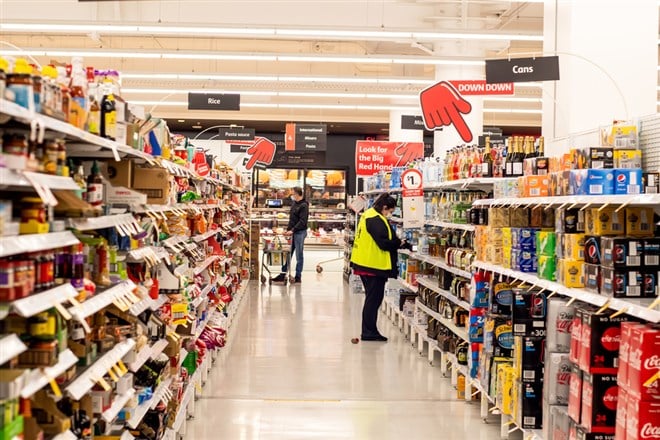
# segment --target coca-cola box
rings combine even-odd
[[[548,353],[544,366],[545,370],[544,387],[544,399],[551,405],[568,405],[570,393],[570,383],[571,369],[572,365],[566,353]]]
[[[568,353],[570,350],[571,338],[571,334],[575,312],[575,307],[572,305],[569,306],[567,301],[557,298],[552,298],[547,301],[547,331],[546,348],[548,352],[555,352]]]
[[[616,374],[617,372],[620,341],[621,322],[630,320],[623,315],[612,318],[609,314],[598,314],[594,311],[583,311],[582,320],[581,341],[579,363],[581,369],[586,372],[597,373],[609,373]]]
[[[631,339],[631,335],[633,327],[643,327],[643,324],[635,322],[621,322],[621,333],[619,353],[619,366],[617,376],[617,381],[620,387],[628,387],[628,363]]]
[[[660,328],[654,328],[650,326],[636,326],[631,329],[627,371],[628,389],[630,396],[643,401],[660,400],[660,380],[656,380],[648,386],[644,384],[657,374],[660,369]]]
[[[544,292],[530,292],[525,289],[514,288],[513,293],[512,318],[513,324],[513,334],[516,336],[524,336],[545,337],[546,333],[547,300]]]
[[[627,435],[626,432],[626,422],[627,414],[628,398],[628,394],[624,386],[619,381],[618,403],[616,415],[615,432],[615,436],[616,440],[626,440]]]
[[[582,377],[583,373],[577,365],[573,364],[571,370],[569,381],[569,391],[568,414],[575,423],[580,423],[582,402]]]
[[[569,354],[569,358],[573,363],[577,364],[579,361],[580,352],[582,343],[581,341],[582,335],[582,323],[583,313],[585,309],[580,308],[576,308],[574,312],[573,324],[572,325],[570,347]]]
[[[582,399],[581,426],[591,433],[615,434],[616,413],[618,394],[618,388],[616,374],[584,373],[582,383]]]
[[[625,440],[655,440],[660,439],[660,401],[655,401],[651,402],[647,401],[640,401],[628,395],[626,415],[626,435]]]

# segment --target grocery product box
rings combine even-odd
[[[632,208],[626,208],[626,222],[625,233],[630,236],[641,237],[652,237],[654,234],[654,208],[648,208],[638,207]]]
[[[557,280],[559,282],[567,287],[574,287],[579,288],[584,287],[583,273],[584,267],[584,261],[572,260],[562,258],[557,261]]]
[[[642,297],[647,298],[652,298],[660,296],[659,284],[660,276],[660,270],[652,268],[643,268],[643,276]]]
[[[510,218],[509,222],[511,227],[520,228],[525,228],[529,227],[529,210],[525,208],[510,208],[509,216]]]
[[[521,250],[512,249],[512,269],[527,273],[537,273],[537,258],[535,252],[531,251]]]
[[[613,170],[603,169],[579,169],[570,171],[569,195],[609,195],[614,194],[614,174]]]
[[[630,344],[629,348],[627,377],[628,381],[628,391],[630,396],[638,400],[647,401],[660,401],[660,387],[657,380],[653,386],[644,386],[658,371],[660,367],[660,328],[655,328],[648,325],[643,326],[633,326],[630,331]]]
[[[615,425],[615,439],[626,440],[626,422],[627,416],[628,398],[628,394],[626,390],[624,385],[617,378],[617,383],[619,384],[619,388],[617,401],[618,405],[616,414]]]
[[[584,287],[585,289],[596,293],[600,293],[601,279],[601,267],[600,265],[585,263],[584,266]]]
[[[491,314],[510,316],[512,311],[513,295],[512,286],[506,282],[499,282],[495,281],[490,291],[488,310]]]
[[[618,389],[616,373],[584,373],[582,384],[582,400],[581,425],[588,433],[614,434],[616,422],[616,412],[618,397]]]
[[[585,231],[587,235],[623,235],[625,223],[625,210],[617,211],[618,208],[610,207],[602,207],[600,208],[594,208],[586,209],[585,218]]]
[[[614,169],[614,194],[633,195],[640,194],[642,191],[642,169]]]
[[[550,177],[546,175],[541,176],[535,175],[528,175],[523,178],[522,191],[522,197],[546,197],[549,195]]]
[[[622,268],[612,268],[601,266],[601,282],[600,293],[607,296],[611,296],[617,298],[637,298],[642,297],[644,285],[644,274],[641,269],[633,270]]]
[[[554,209],[545,209],[549,207],[543,206],[538,206],[530,209],[530,222],[529,226],[535,228],[544,229],[554,229],[555,222],[554,217]]]
[[[629,238],[617,237],[601,237],[601,247],[602,265],[611,268],[638,268],[642,266],[643,258],[643,244],[642,240]]]
[[[547,335],[546,344],[547,352],[556,353],[556,352],[567,353],[570,351],[573,325],[575,313],[575,305],[569,305],[566,300],[555,297],[547,300]]]
[[[133,181],[133,189],[146,194],[149,204],[165,204],[169,202],[170,182],[170,177],[168,172],[163,168],[141,168],[134,170]]]
[[[542,383],[519,382],[518,385],[521,391],[516,402],[517,405],[515,413],[516,422],[524,429],[540,429],[542,426],[542,391],[543,387]]]
[[[581,341],[579,353],[579,366],[583,371],[593,373],[607,373],[616,374],[618,365],[618,361],[620,342],[621,322],[629,320],[627,316],[623,315],[612,317],[607,314],[599,314],[592,310],[584,310],[582,314]]]
[[[510,219],[510,208],[492,208],[492,207],[488,209],[488,216],[489,226],[493,228],[502,228],[511,226]]]
[[[521,382],[539,382],[543,381],[544,375],[543,371],[545,344],[545,339],[541,337],[519,336],[514,336],[514,361],[513,368],[519,375]]]
[[[601,265],[601,241],[599,236],[584,236],[584,259],[587,264]]]
[[[568,405],[570,393],[570,378],[572,365],[567,353],[548,353],[545,360],[544,365],[545,376],[544,379],[544,398],[546,402],[552,405]]]
[[[484,351],[496,358],[512,358],[513,344],[512,322],[510,318],[506,317],[488,314],[484,324]]]
[[[536,236],[537,230],[533,228],[510,228],[511,238],[511,247],[521,250],[536,251]]]
[[[650,172],[648,173],[643,173],[642,179],[643,185],[643,193],[650,194],[657,194],[660,190],[660,172]]]
[[[581,233],[567,233],[562,235],[563,254],[563,258],[568,259],[581,261],[584,260],[584,252],[585,234]]]
[[[627,395],[626,416],[626,440],[646,440],[658,438],[660,429],[660,401],[640,401],[629,394]]]
[[[579,361],[582,342],[582,320],[585,309],[581,308],[575,308],[573,315],[573,324],[571,330],[571,335],[569,353],[569,358],[572,363],[577,364]]]
[[[618,366],[617,377],[617,382],[622,389],[627,389],[629,385],[628,376],[628,368],[631,339],[632,329],[635,327],[643,327],[644,324],[629,321],[627,322],[622,322],[620,326],[620,342]]]
[[[538,261],[537,274],[539,278],[554,281],[556,280],[556,261],[554,256],[541,255],[537,255]]]
[[[556,240],[556,233],[551,230],[540,230],[536,232],[536,251],[537,255],[548,256],[553,256],[553,258],[555,254]]]
[[[514,336],[526,336],[545,337],[546,333],[545,327],[547,306],[545,293],[539,292],[530,292],[525,289],[519,288],[513,288],[513,295],[512,314],[513,332]]]
[[[571,152],[573,156],[573,165],[575,169],[610,169],[614,167],[614,149],[611,147],[592,147],[588,148],[572,149]]]
[[[638,169],[642,168],[642,151],[634,149],[618,149],[614,151],[614,167],[617,168],[634,169]]]
[[[580,233],[585,232],[585,211],[578,209],[566,209],[562,208],[555,211],[555,231],[561,233]]]
[[[575,423],[579,424],[581,420],[582,404],[582,379],[583,373],[578,366],[573,364],[571,370],[569,380],[568,414]]]
[[[512,235],[512,230],[509,226],[505,228],[501,228],[497,230],[500,231],[501,235],[501,240],[502,246],[510,248],[513,246]]]
[[[647,268],[654,268],[660,266],[660,238],[647,238],[642,240],[643,246],[643,265]]]

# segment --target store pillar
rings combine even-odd
[[[417,111],[407,111],[391,110],[389,116],[389,140],[395,142],[423,142],[424,130],[423,129],[406,129],[402,128],[402,116],[421,116],[421,112]]]
[[[629,0],[625,2],[610,0],[583,0],[578,2],[558,0],[544,3],[544,55],[559,55],[560,81],[543,83],[543,133],[546,138],[546,152],[557,155],[571,147],[569,136],[610,124],[615,120],[625,120],[656,113],[658,49],[658,2],[649,0]]]
[[[436,81],[469,80],[483,80],[485,77],[485,72],[483,66],[437,66],[435,76]],[[454,126],[447,126],[440,130],[434,131],[434,153],[436,157],[443,158],[449,150],[455,147],[466,143],[461,137]],[[471,143],[477,143],[479,137],[483,132],[483,97],[479,96],[464,96],[463,98],[469,102],[472,108],[469,114],[463,114],[463,118],[470,129],[474,138]]]

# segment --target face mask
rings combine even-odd
[[[291,194],[290,198],[294,203],[296,201],[294,196],[292,195]]]

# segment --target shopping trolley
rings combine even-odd
[[[291,237],[280,235],[262,236],[263,250],[262,256],[261,275],[260,279],[263,284],[267,283],[272,284],[274,280],[271,273],[276,270],[278,274],[281,273],[281,267],[286,262],[287,270],[285,275],[284,284],[288,284],[292,281],[290,276],[291,266]],[[264,274],[268,272],[268,277]]]

